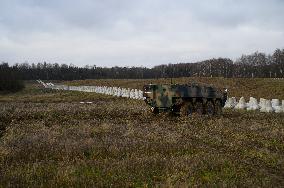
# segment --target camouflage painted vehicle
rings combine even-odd
[[[175,114],[179,114],[182,116],[188,116],[194,113],[200,114],[217,115],[222,113],[222,107],[224,107],[227,96],[227,92],[219,89],[214,88],[210,86],[205,86],[194,84],[176,85],[160,85],[151,84],[143,86],[143,93],[144,101],[151,107],[151,111],[155,114],[161,112],[172,112]]]

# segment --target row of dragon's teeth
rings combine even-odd
[[[109,95],[118,97],[122,97],[140,100],[143,100],[143,93],[142,91],[138,89],[122,88],[118,87],[98,86],[73,86],[59,85],[55,85],[51,83],[45,83],[39,80],[37,81],[44,86],[46,88],[54,89],[59,90],[79,91],[86,92],[92,92]]]
[[[98,86],[73,86],[59,85],[55,85],[51,83],[45,83],[40,80],[36,80],[46,88],[61,90],[79,91],[86,92],[92,92],[109,95],[118,97],[122,97],[134,99],[143,100],[143,92],[140,90],[136,89],[122,88],[118,87]],[[238,102],[235,96],[230,98],[228,98],[225,104],[224,108],[237,109],[255,110],[259,110],[262,112],[274,112],[279,113],[284,112],[284,100],[282,100],[282,105],[280,105],[280,100],[278,99],[274,99],[270,100],[262,98],[261,97],[259,101],[255,98],[250,96],[250,100],[247,104],[244,98],[245,97],[241,97]]]
[[[280,100],[278,99],[274,99],[270,100],[262,98],[261,97],[258,103],[258,100],[256,98],[252,97],[250,97],[250,99],[248,103],[247,104],[244,98],[245,97],[241,97],[237,103],[237,101],[235,97],[230,97],[226,102],[224,108],[237,109],[255,110],[259,110],[262,112],[274,112],[279,113],[284,112],[284,100],[282,100],[282,105],[280,105]]]

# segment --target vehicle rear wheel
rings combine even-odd
[[[218,99],[215,103],[215,110],[214,110],[216,115],[221,115],[222,113],[222,107],[220,99],[219,101]]]
[[[184,117],[189,116],[191,116],[193,112],[193,106],[192,102],[185,102],[185,103],[181,105],[180,112],[180,116]]]
[[[198,115],[202,115],[204,112],[203,103],[199,101],[197,101],[195,105],[196,112]]]
[[[210,115],[208,116],[213,116],[215,111],[215,109],[214,105],[212,101],[207,101],[206,106],[206,114]]]

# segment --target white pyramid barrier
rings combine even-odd
[[[274,111],[272,107],[272,104],[270,100],[267,100],[266,103],[266,112],[268,112],[269,113]]]
[[[266,112],[266,102],[267,100],[263,98],[260,98],[260,103],[259,104],[260,108],[260,112]]]
[[[258,102],[256,98],[250,97],[249,103],[247,103],[247,109],[248,111],[253,110],[258,110],[259,108]]]
[[[137,89],[135,89],[135,95],[134,99],[139,99],[139,93]]]
[[[234,106],[236,106],[238,102],[237,101],[236,97],[232,97],[233,102]]]
[[[230,108],[231,109],[235,107],[236,105],[234,100],[233,97],[232,98],[228,98],[226,101],[224,108]]]
[[[42,81],[40,80],[36,80],[37,82],[43,86],[43,87],[48,88],[48,85]]]
[[[235,107],[235,109],[245,109],[247,105],[244,98],[245,97],[241,97],[238,103]]]
[[[52,83],[47,83],[45,84],[47,87],[51,87],[55,85]]]
[[[260,110],[260,112],[265,112],[270,113],[274,111],[272,107],[272,104],[270,100],[265,100],[265,104]]]
[[[281,106],[276,106],[274,109],[275,113],[279,113],[284,112],[284,108]]]
[[[273,107],[273,103],[272,101],[272,106],[275,111],[275,113],[279,113],[284,112],[284,100],[282,100],[282,104],[281,106],[278,102],[278,105],[275,105],[275,102]]]
[[[132,88],[130,91],[130,98],[132,98],[133,99],[135,95],[134,90]]]
[[[139,91],[139,100],[143,100],[143,91],[139,90],[138,93]],[[283,104],[283,100],[282,103]],[[284,108],[283,109],[284,111]],[[283,106],[283,107],[284,107],[284,106]]]
[[[280,104],[280,100],[278,99],[272,99],[271,102],[273,110],[277,111],[275,110],[277,109],[281,109],[282,111],[282,106]]]
[[[266,99],[262,98],[260,98],[260,102],[259,103],[260,109],[264,108],[266,103]]]

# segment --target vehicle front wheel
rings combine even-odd
[[[222,107],[220,99],[219,101],[218,99],[215,103],[215,110],[214,110],[216,115],[221,115],[222,113]]]
[[[151,112],[156,115],[157,114],[159,114],[159,112],[158,108],[154,107],[151,107]]]
[[[180,112],[180,116],[184,117],[191,116],[193,112],[193,106],[192,102],[185,102],[185,103],[181,105]]]

